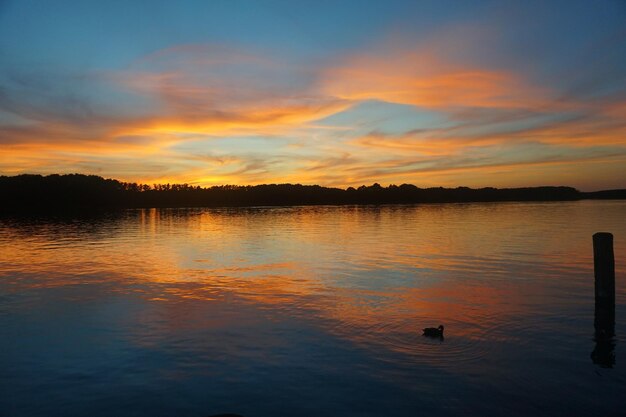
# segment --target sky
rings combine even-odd
[[[82,173],[142,183],[185,183],[204,186],[227,184],[296,183],[343,187],[376,183],[455,187],[570,185],[585,191],[626,187],[626,0],[556,1],[324,1],[180,1],[0,0],[0,175],[68,173]]]

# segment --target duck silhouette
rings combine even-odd
[[[423,334],[424,336],[433,337],[443,338],[444,326],[440,325],[436,328],[432,327],[423,329]]]

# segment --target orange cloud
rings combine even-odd
[[[90,82],[117,92],[123,91],[129,102],[119,102],[117,107],[94,106],[66,99],[29,100],[27,93],[0,98],[0,111],[10,110],[21,123],[0,125],[0,170],[4,173],[37,172],[87,172],[116,177],[123,180],[153,182],[184,182],[202,185],[229,183],[297,182],[344,186],[375,182],[409,182],[432,185],[496,185],[494,177],[514,181],[513,171],[537,184],[539,167],[564,183],[575,185],[576,174],[562,166],[583,164],[593,178],[625,178],[614,170],[599,170],[596,164],[605,160],[610,165],[623,158],[626,145],[626,102],[617,98],[586,101],[572,97],[557,99],[557,91],[533,84],[514,71],[463,60],[444,41],[408,46],[391,46],[349,56],[322,67],[313,68],[259,54],[252,54],[222,47],[188,45],[165,49],[135,61],[125,70],[95,74]],[[406,105],[440,115],[443,121],[433,122],[419,118],[405,129],[394,129],[392,134],[355,110],[344,124],[336,125],[329,118],[368,100]],[[243,142],[240,137],[269,138],[261,143]],[[560,176],[559,172],[570,172],[570,177]],[[59,102],[59,110],[50,104]]]
[[[526,108],[538,105],[544,101],[546,92],[525,82],[522,78],[511,72],[480,67],[455,62],[424,48],[418,50],[405,49],[386,51],[378,51],[368,54],[355,55],[324,71],[321,82],[323,91],[327,94],[348,100],[378,100],[427,108],[448,110],[463,107],[504,108]]]
[[[265,57],[211,46],[181,46],[161,51],[138,61],[136,67],[128,71],[105,75],[108,79],[160,104],[160,110],[149,121],[140,121],[130,128],[132,134],[167,133],[188,133],[208,135],[275,134],[336,114],[350,107],[353,103],[320,93],[311,87],[307,69],[287,62],[278,62]]]

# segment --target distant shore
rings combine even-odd
[[[151,185],[123,182],[92,175],[74,174],[45,176],[25,174],[14,176],[0,176],[0,212],[42,212],[54,210],[109,209],[130,208],[233,207],[307,205],[401,204],[477,202],[534,201],[571,201],[587,199],[626,199],[626,189],[585,192],[566,186],[552,186],[496,189],[491,187],[475,189],[466,187],[450,188],[420,188],[414,185],[406,184],[383,187],[378,184],[345,189],[299,184],[273,184],[249,186],[222,185],[205,188],[186,184],[163,184]]]

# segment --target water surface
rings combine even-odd
[[[253,416],[352,416],[479,415],[484,416],[623,415],[626,404],[626,351],[623,338],[626,333],[626,201],[583,201],[558,203],[508,203],[405,206],[142,210],[69,218],[0,218],[0,416],[203,416],[227,412]],[[617,276],[616,338],[597,348],[594,333],[592,234],[598,231],[614,232]],[[444,324],[445,340],[423,338],[421,328]]]

